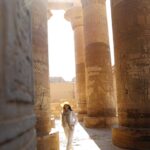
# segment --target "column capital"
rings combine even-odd
[[[106,2],[106,0],[81,0],[82,6],[83,7],[90,6],[88,5],[95,4],[100,4],[101,3],[102,4]]]
[[[70,21],[72,25],[73,30],[74,29],[79,26],[83,26],[83,16],[82,7],[78,6],[77,7],[73,7],[66,11],[65,16],[64,16],[66,20]]]

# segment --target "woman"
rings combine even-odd
[[[65,104],[63,107],[62,118],[62,125],[64,129],[65,134],[67,139],[67,143],[66,150],[71,150],[72,148],[72,143],[74,128],[77,121],[77,120],[76,116],[74,112],[69,104]]]

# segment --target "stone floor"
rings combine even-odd
[[[78,123],[76,126],[74,135],[73,144],[73,150],[124,150],[117,147],[112,144],[111,135],[111,130],[109,129],[88,129],[84,127],[81,123]],[[59,130],[60,142],[60,150],[65,150],[66,142],[64,133],[59,120],[57,120],[55,121],[56,127],[56,129]]]

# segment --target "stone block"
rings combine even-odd
[[[59,150],[59,132],[55,131],[53,132],[52,132],[49,134],[44,136],[38,137],[38,146],[37,144],[38,150],[44,150],[42,149],[47,150]]]
[[[106,122],[104,117],[93,117],[85,116],[84,119],[84,123],[85,127],[90,128],[98,128],[102,127],[102,128],[106,126]]]

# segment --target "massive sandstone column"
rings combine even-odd
[[[87,117],[85,117],[84,121],[86,126],[88,127],[99,126],[103,126],[110,125],[114,118],[116,113],[115,109],[115,105],[113,93],[112,71],[111,66],[110,52],[109,48],[108,39],[107,24],[106,13],[105,0],[82,0],[83,12],[84,20],[84,24],[85,46],[85,58],[86,62],[87,84]]]
[[[116,65],[117,85],[117,91],[119,123],[119,127],[113,129],[113,143],[121,147],[139,150],[150,150],[150,93],[149,95],[150,89],[150,0],[112,0],[112,7],[113,25],[114,37]]]
[[[50,145],[49,141],[50,137],[49,133],[51,129],[50,118],[50,103],[49,84],[49,77],[48,56],[48,52],[47,25],[47,0],[33,0],[32,7],[32,27],[33,33],[32,31],[33,47],[34,69],[35,95],[35,109],[37,120],[36,126],[38,138],[38,149],[45,149],[43,150],[49,149]]]
[[[75,51],[76,69],[76,92],[78,104],[78,119],[79,121],[83,121],[83,117],[84,117],[87,111],[86,106],[86,83],[85,62],[85,45],[84,41],[83,24],[83,20],[82,9],[80,6],[76,6],[66,11],[65,18],[70,21],[71,21],[73,30],[74,30],[75,47]]]
[[[1,0],[0,3],[0,150],[19,150],[23,149],[34,150],[36,149],[36,134],[34,126],[35,126],[35,116],[33,112],[34,94],[33,87],[33,76],[32,53],[31,25],[31,4],[30,0]]]

